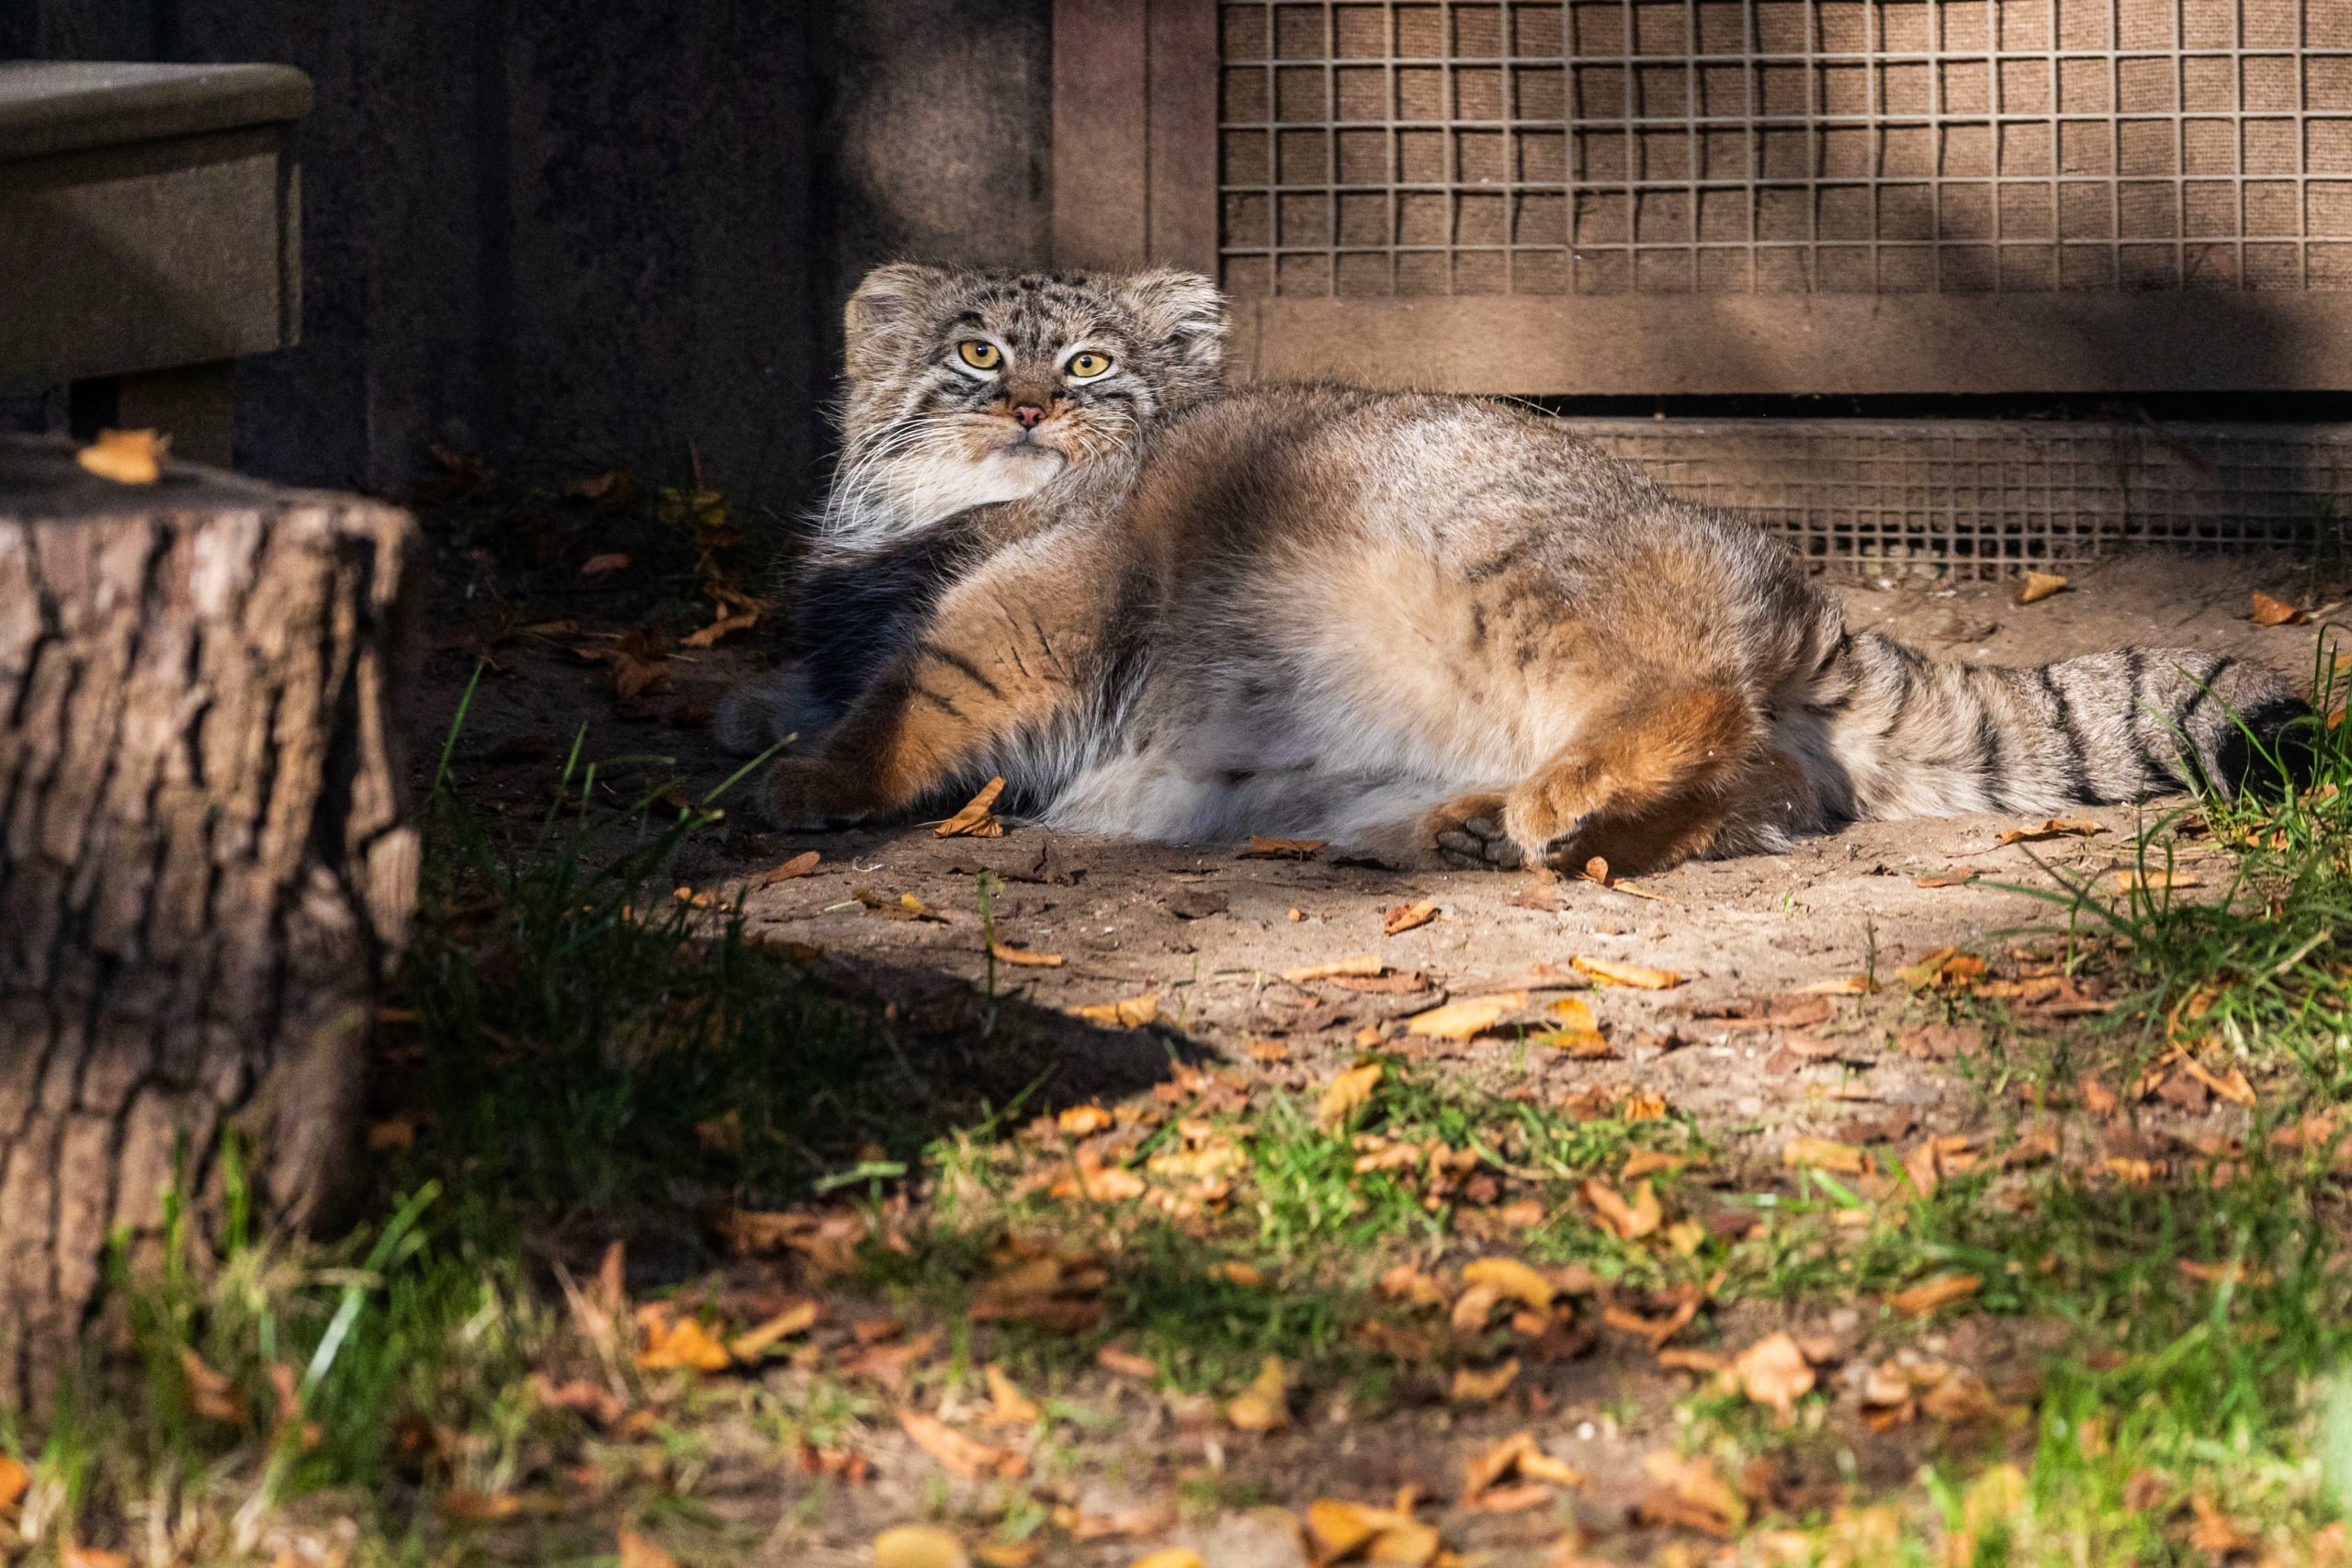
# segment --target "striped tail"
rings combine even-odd
[[[1826,720],[1826,748],[1849,795],[1841,804],[1853,818],[1883,819],[1976,811],[2050,812],[2070,805],[2127,803],[2199,785],[2227,795],[2245,789],[2276,794],[2287,777],[2308,783],[2314,751],[2309,707],[2284,676],[2257,664],[2212,652],[2135,648],[2022,669],[1938,662],[1882,635],[1849,635],[1817,678],[1811,712]]]

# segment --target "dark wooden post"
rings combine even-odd
[[[152,1253],[173,1187],[202,1219],[220,1212],[224,1140],[237,1139],[262,1217],[292,1227],[332,1217],[353,1160],[365,1041],[412,913],[418,845],[402,818],[405,779],[389,698],[416,645],[424,574],[413,522],[400,511],[351,497],[277,490],[210,470],[172,465],[157,485],[119,485],[83,472],[62,443],[0,443],[0,1404],[40,1405],[91,1314],[111,1236]]]

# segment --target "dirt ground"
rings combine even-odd
[[[1639,882],[1639,893],[1521,874],[1407,874],[1334,859],[1239,859],[1237,845],[1162,846],[1049,833],[1014,822],[1001,839],[940,838],[926,824],[822,835],[771,834],[744,820],[688,848],[677,867],[682,884],[720,897],[804,849],[820,852],[815,871],[744,896],[751,936],[820,951],[909,1010],[956,1005],[989,983],[975,874],[995,872],[994,931],[1000,942],[1063,957],[1057,968],[994,964],[994,992],[1058,1010],[1155,996],[1157,1026],[1072,1033],[1071,1091],[1140,1088],[1182,1054],[1310,1089],[1350,1064],[1368,1041],[1549,1099],[1593,1083],[1653,1091],[1695,1117],[1720,1146],[1770,1165],[1791,1134],[1931,1134],[1983,1124],[1985,1090],[1940,1060],[1896,1048],[1879,998],[1828,997],[1779,1026],[1741,1004],[1869,972],[1883,978],[1947,943],[1998,950],[2006,933],[2050,922],[2053,907],[1998,884],[2052,885],[2051,872],[2107,877],[2151,807],[2084,810],[2112,831],[2000,847],[1996,835],[2023,823],[1993,816],[1860,825],[1780,856],[1694,863]],[[1266,1503],[1298,1507],[1316,1495],[1378,1496],[1406,1483],[1449,1493],[1464,1452],[1533,1419],[1549,1448],[1591,1478],[1575,1508],[1607,1552],[1647,1550],[1648,1533],[1611,1539],[1643,1488],[1640,1456],[1671,1439],[1672,1403],[1690,1387],[1639,1354],[1606,1349],[1549,1373],[1514,1410],[1464,1416],[1442,1404],[1401,1412],[1378,1430],[1309,1418],[1286,1434],[1251,1439],[1188,1424],[1135,1382],[1105,1378],[1094,1396],[1112,1427],[1078,1506],[1099,1515],[1151,1503],[1185,1467],[1246,1467]],[[2252,626],[2249,591],[2312,595],[2283,559],[2135,558],[2077,575],[2068,592],[2021,607],[2013,584],[1843,586],[1852,624],[1885,631],[1943,658],[2023,665],[2131,642],[2227,650],[2301,676],[2311,670],[2316,627]],[[586,720],[589,755],[661,751],[699,784],[732,770],[695,719],[761,655],[743,637],[673,657],[673,693],[634,720],[616,719],[608,672],[524,640],[503,644],[477,697],[455,761],[476,799],[544,802],[549,754]],[[1571,988],[1590,1001],[1614,1051],[1600,1060],[1536,1051],[1504,1034],[1455,1043],[1403,1038],[1400,1021],[1450,998],[1524,990],[1523,1021]],[[890,1465],[837,1506],[787,1513],[757,1562],[859,1562],[873,1530],[918,1508],[927,1470]],[[1125,1563],[1156,1543],[1193,1544],[1218,1568],[1284,1568],[1302,1560],[1286,1524],[1244,1507],[1198,1529],[1102,1543],[1051,1561]],[[468,638],[452,634],[410,706],[417,756],[435,755],[470,660]],[[1486,1516],[1447,1522],[1449,1544],[1493,1551],[1492,1563],[1538,1562],[1557,1524]],[[1582,956],[1676,970],[1686,982],[1668,990],[1591,987],[1571,963]],[[1998,1334],[1972,1320],[1923,1342],[1928,1353],[1971,1353],[1996,1386],[2017,1346],[1970,1337]],[[1283,971],[1366,954],[1387,966],[1378,988],[1280,978]],[[2188,1134],[2240,1114],[2218,1101],[2158,1109]],[[1428,899],[1437,918],[1384,937],[1384,911]],[[888,919],[858,896],[887,903],[910,894],[944,919]],[[1851,1310],[1804,1325],[1835,1337],[1859,1332]],[[1917,1455],[1893,1450],[1878,1460],[1899,1481]]]

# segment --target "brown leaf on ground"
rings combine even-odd
[[[730,1359],[725,1346],[695,1316],[675,1317],[667,1303],[652,1303],[639,1308],[635,1315],[645,1343],[636,1360],[642,1371],[687,1370],[711,1372],[727,1367]]]
[[[1670,1347],[1657,1351],[1657,1362],[1662,1370],[1689,1371],[1704,1375],[1722,1373],[1730,1364],[1730,1359],[1718,1352]]]
[[[1683,984],[1685,977],[1679,972],[1605,959],[1577,955],[1570,959],[1574,967],[1600,984],[1655,990],[1672,989]]]
[[[1630,1201],[1605,1181],[1594,1177],[1584,1181],[1579,1193],[1602,1224],[1622,1240],[1634,1241],[1657,1232],[1663,1223],[1663,1213],[1651,1182],[1644,1180]]]
[[[2191,1495],[2190,1505],[2194,1517],[2188,1535],[2189,1545],[2217,1559],[2236,1553],[2252,1551],[2261,1543],[2258,1537],[2240,1529],[2216,1506],[2208,1495],[2201,1491]]]
[[[815,1325],[820,1315],[818,1304],[812,1301],[802,1301],[782,1310],[753,1327],[728,1341],[727,1349],[737,1361],[747,1362],[756,1360],[771,1347],[784,1339],[804,1333]]]
[[[1464,1506],[1480,1506],[1498,1483],[1515,1475],[1531,1482],[1572,1488],[1584,1485],[1584,1477],[1571,1467],[1544,1452],[1532,1431],[1523,1430],[1465,1460],[1465,1479],[1460,1501]],[[1514,1500],[1507,1508],[1489,1511],[1509,1511],[1526,1505]]]
[[[1386,968],[1385,962],[1375,954],[1363,954],[1293,968],[1281,972],[1281,977],[1287,982],[1299,983],[1344,977],[1370,977],[1382,976]]]
[[[1329,1497],[1313,1500],[1306,1511],[1305,1530],[1317,1564],[1338,1563],[1352,1557],[1387,1531],[1410,1523],[1408,1517],[1393,1510],[1364,1506]]]
[[[1860,1176],[1866,1168],[1867,1157],[1863,1150],[1852,1145],[1811,1135],[1799,1135],[1791,1138],[1783,1146],[1782,1164],[1792,1168],[1816,1168],[1850,1176]]]
[[[628,570],[632,565],[632,558],[628,554],[618,552],[608,552],[592,556],[580,567],[580,575],[585,577],[599,577]]]
[[[0,1514],[16,1510],[28,1489],[31,1477],[28,1467],[13,1456],[0,1454]]]
[[[1957,866],[1945,873],[1915,876],[1915,886],[1924,889],[1928,889],[1968,885],[1973,882],[1979,874],[1973,867]]]
[[[958,1540],[947,1531],[931,1526],[901,1526],[882,1531],[872,1541],[873,1568],[967,1568],[969,1560]]]
[[[1465,1367],[1456,1371],[1450,1390],[1450,1399],[1455,1404],[1476,1404],[1490,1403],[1499,1397],[1518,1377],[1521,1369],[1520,1361],[1514,1358],[1485,1371],[1475,1371]]]
[[[1466,1285],[1489,1287],[1504,1297],[1515,1300],[1539,1312],[1548,1311],[1556,1296],[1555,1287],[1550,1278],[1519,1259],[1502,1257],[1490,1257],[1474,1260],[1463,1266],[1462,1276]]]
[[[1237,859],[1276,859],[1306,860],[1329,846],[1329,840],[1269,838],[1252,834],[1249,836],[1248,848],[1238,852]]]
[[[2068,588],[2068,579],[2063,575],[2029,570],[2024,584],[2016,597],[2016,603],[2020,605],[2029,605],[2053,596]]]
[[[1197,1552],[1189,1548],[1172,1547],[1153,1551],[1130,1564],[1128,1568],[1204,1568],[1204,1561]]]
[[[1950,990],[1963,989],[1985,975],[1986,965],[1983,959],[1949,945],[1933,951],[1914,964],[1898,970],[1898,977],[1916,988],[1934,987]]]
[[[1670,1312],[1657,1317],[1648,1316],[1629,1307],[1612,1303],[1603,1308],[1602,1319],[1605,1325],[1642,1339],[1654,1353],[1695,1319],[1702,1302],[1702,1294],[1697,1290],[1689,1290]]]
[[[1432,900],[1423,899],[1411,904],[1390,907],[1385,913],[1383,919],[1383,933],[1386,936],[1395,936],[1426,925],[1437,918],[1440,910]]]
[[[1098,1027],[1125,1029],[1139,1027],[1155,1021],[1159,1016],[1159,998],[1157,993],[1148,993],[1109,1003],[1082,1006],[1071,1010],[1073,1015]]]
[[[618,1568],[676,1568],[676,1559],[654,1539],[624,1526],[618,1532]]]
[[[1750,1401],[1772,1409],[1780,1425],[1786,1426],[1792,1422],[1794,1402],[1812,1391],[1815,1384],[1815,1373],[1792,1336],[1780,1331],[1756,1342],[1733,1359],[1725,1374]]]
[[[1017,966],[1038,967],[1060,967],[1067,962],[1062,955],[1045,953],[1031,949],[1009,946],[1000,942],[990,942],[987,951],[998,961]]]
[[[578,1377],[558,1386],[542,1372],[533,1371],[526,1382],[535,1400],[543,1407],[576,1412],[600,1427],[609,1427],[619,1422],[628,1410],[625,1400],[608,1389]]]
[[[1005,780],[1000,776],[991,778],[963,807],[934,829],[935,837],[1001,837],[1004,831],[1003,824],[993,815],[992,807],[1005,788]]]
[[[1996,840],[1996,848],[2022,842],[2028,843],[2070,836],[2089,837],[2108,830],[2103,824],[2088,819],[2048,818],[2036,827],[2007,829],[1998,834]]]
[[[752,886],[765,887],[806,875],[814,871],[821,859],[820,852],[810,850],[797,854],[755,877]]]
[[[2257,590],[2251,593],[2250,618],[2255,626],[2266,627],[2307,624],[2310,618],[2307,612],[2291,604],[2276,598]]]
[[[1074,1139],[1086,1137],[1110,1129],[1115,1122],[1112,1111],[1098,1103],[1090,1103],[1067,1107],[1056,1116],[1054,1122],[1055,1130],[1064,1135]]]
[[[1355,1110],[1366,1103],[1384,1075],[1384,1068],[1379,1063],[1365,1063],[1340,1072],[1326,1087],[1318,1100],[1317,1116],[1317,1125],[1328,1131],[1340,1127]]]
[[[1113,1346],[1104,1346],[1096,1353],[1097,1365],[1116,1373],[1149,1381],[1158,1378],[1157,1364],[1148,1357]]]
[[[2121,868],[2114,873],[2117,891],[2156,891],[2201,886],[2201,879],[2193,873],[2131,868]]]
[[[1522,990],[1463,998],[1416,1015],[1406,1022],[1407,1032],[1418,1036],[1454,1040],[1467,1040],[1494,1026],[1506,1015],[1526,1006],[1527,993]]]
[[[1658,1172],[1675,1172],[1690,1162],[1690,1156],[1645,1149],[1634,1151],[1628,1155],[1618,1179],[1621,1183],[1630,1182]]]
[[[1949,1305],[1970,1299],[1977,1293],[1982,1282],[1980,1275],[1950,1272],[1928,1280],[1888,1296],[1887,1304],[1901,1316],[1924,1316]]]
[[[2257,1268],[2251,1269],[2242,1260],[2225,1264],[2210,1264],[2189,1259],[2178,1259],[2176,1267],[2184,1277],[2209,1285],[2218,1284],[2267,1286],[2275,1283],[2276,1276],[2270,1270]]]
[[[990,1362],[984,1369],[984,1376],[990,1397],[990,1409],[986,1418],[993,1425],[1023,1427],[1032,1426],[1042,1417],[1043,1411],[1028,1398],[997,1363]]]
[[[1263,1359],[1258,1377],[1226,1405],[1227,1419],[1238,1429],[1261,1433],[1281,1429],[1289,1424],[1286,1373],[1281,1359],[1269,1355]]]
[[[2177,1059],[2177,1064],[2185,1073],[2201,1084],[2215,1096],[2245,1108],[2253,1108],[2256,1103],[2256,1094],[2240,1068],[2231,1066],[2225,1075],[2216,1075],[2198,1062],[2193,1055],[2184,1051]]]
[[[910,1438],[950,1472],[969,1478],[997,1477],[1010,1480],[1025,1473],[1029,1463],[1023,1455],[968,1438],[933,1417],[903,1406],[898,1413],[899,1423]]]
[[[1866,975],[1852,975],[1812,983],[1797,988],[1797,994],[1832,996],[1870,994],[1876,988]]]
[[[187,1383],[190,1404],[195,1413],[205,1419],[233,1424],[243,1423],[250,1413],[247,1402],[232,1379],[209,1366],[193,1348],[182,1346],[180,1353],[182,1370]]]
[[[762,613],[756,609],[742,609],[721,615],[711,623],[684,637],[681,640],[684,647],[707,649],[735,631],[747,630],[758,626]]]
[[[910,1339],[865,1345],[837,1358],[831,1366],[836,1378],[865,1377],[896,1393],[905,1387],[916,1365],[936,1350],[942,1335],[934,1328]]]
[[[1655,1523],[1680,1526],[1726,1539],[1747,1519],[1747,1505],[1723,1479],[1710,1457],[1688,1458],[1666,1450],[1645,1454],[1643,1468],[1658,1488],[1638,1505],[1639,1515]]]

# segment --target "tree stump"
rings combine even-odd
[[[366,1048],[389,967],[405,940],[414,897],[418,840],[403,819],[404,768],[387,701],[418,648],[424,572],[414,527],[403,512],[342,495],[283,491],[212,470],[170,464],[157,485],[119,485],[82,471],[61,443],[0,440],[0,1404],[42,1407],[96,1310],[110,1240],[126,1235],[134,1265],[157,1257],[168,1191],[200,1220],[219,1218],[225,1189],[224,1146],[233,1142],[257,1218],[284,1228],[331,1222],[349,1194]]]

